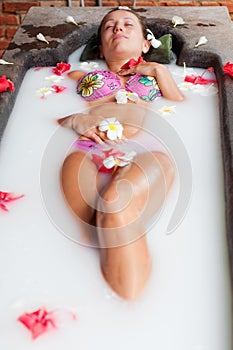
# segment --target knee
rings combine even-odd
[[[119,214],[127,208],[130,202],[132,195],[131,191],[127,190],[129,189],[124,186],[128,186],[127,182],[125,180],[122,180],[118,181],[114,181],[105,189],[104,189],[99,197],[98,202],[98,210],[106,214],[116,215]]]
[[[120,209],[121,209],[118,202],[119,196],[118,194],[115,186],[111,185],[107,189],[103,191],[99,197],[97,202],[98,216],[102,226],[104,220],[105,223],[110,222],[112,221],[112,225],[115,220],[115,219],[119,214]]]

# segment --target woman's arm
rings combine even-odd
[[[168,69],[164,65],[154,62],[143,62],[132,68],[119,71],[118,74],[123,76],[131,74],[135,74],[138,73],[147,76],[152,76],[156,78],[159,87],[162,93],[163,97],[173,101],[182,101],[184,100],[184,96],[179,89],[176,84],[171,74]]]

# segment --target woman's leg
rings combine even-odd
[[[172,163],[168,156],[162,153],[151,152],[138,155],[133,162],[128,166],[119,170],[104,190],[98,203],[97,222],[98,237],[101,245],[101,264],[103,275],[109,284],[117,294],[126,299],[133,299],[139,296],[149,277],[151,266],[151,260],[146,241],[145,230],[145,224],[148,219],[152,217],[164,202],[166,194],[171,186],[174,178],[174,168]]]
[[[95,212],[97,192],[97,170],[95,165],[87,155],[88,154],[78,151],[68,155],[64,162],[61,173],[61,179],[62,187],[64,194],[66,200],[69,206],[75,214],[79,222],[85,226],[85,224],[95,225]],[[86,225],[87,228],[90,225]]]

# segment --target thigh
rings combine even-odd
[[[61,182],[64,195],[66,200],[68,204],[72,210],[81,220],[89,223],[94,214],[96,203],[97,189],[98,173],[95,164],[91,160],[87,154],[83,152],[78,151],[72,153],[68,155],[63,164],[61,172]]]

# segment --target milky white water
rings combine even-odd
[[[148,241],[153,261],[153,268],[150,280],[141,298],[133,303],[123,301],[114,294],[106,284],[100,272],[98,251],[73,242],[74,225],[69,218],[69,213],[62,199],[59,186],[59,170],[68,147],[76,139],[71,130],[57,127],[56,119],[82,110],[84,106],[75,92],[75,84],[66,77],[59,83],[51,83],[44,78],[52,75],[51,68],[45,68],[39,71],[29,70],[23,82],[2,140],[0,152],[0,190],[24,194],[24,198],[9,204],[9,213],[0,212],[1,241],[0,268],[0,348],[4,350],[65,350],[121,349],[196,350],[232,350],[231,332],[232,328],[231,295],[224,213],[223,181],[217,94],[214,94],[213,86],[200,86],[195,90],[185,90],[186,102],[175,104],[160,98],[151,106],[172,130],[175,137],[183,143],[192,167],[192,195],[187,212],[183,220],[171,234],[167,235],[166,231],[178,192],[176,184],[170,194],[161,217],[148,234]],[[33,341],[28,330],[16,320],[21,313],[33,311],[44,306],[49,310],[63,308],[76,312],[79,320],[64,322],[63,326],[44,335]],[[68,87],[63,93],[49,95],[42,100],[36,90],[54,84]],[[183,68],[170,64],[169,68],[178,84],[183,81]],[[79,51],[70,56],[71,69],[81,68],[77,62]],[[171,106],[171,113],[164,115],[157,111],[164,106]],[[187,74],[202,74],[202,69],[187,69]],[[65,236],[64,227],[68,229],[70,240]],[[181,171],[185,176],[185,164]]]

